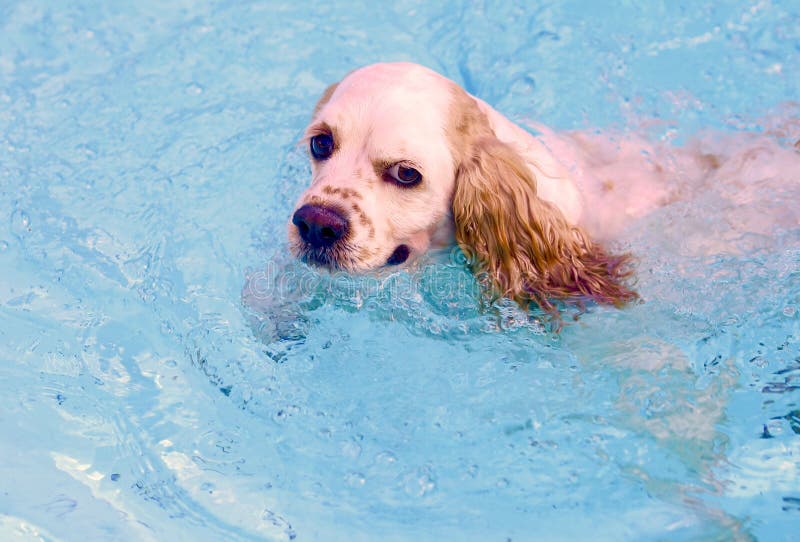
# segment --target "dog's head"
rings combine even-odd
[[[424,253],[433,242],[446,243],[452,239],[451,205],[456,169],[446,131],[452,92],[444,78],[422,67],[408,64],[380,64],[355,71],[339,83],[328,88],[318,103],[305,135],[313,169],[312,184],[299,200],[289,228],[290,242],[295,253],[310,264],[355,272],[402,264]]]
[[[578,227],[569,224],[557,207],[538,197],[533,173],[511,146],[499,140],[476,100],[453,82],[421,66],[406,63],[376,64],[355,71],[327,89],[317,104],[305,135],[312,163],[312,183],[298,201],[289,226],[290,244],[294,253],[308,264],[360,273],[410,262],[433,246],[445,246],[455,239],[495,295],[508,296],[525,305],[532,300],[549,309],[548,297],[565,298],[587,296],[602,302],[619,303],[636,295],[619,284],[623,259],[610,257],[589,240]]]

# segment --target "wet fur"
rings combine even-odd
[[[470,263],[472,270],[492,295],[511,298],[526,309],[531,301],[550,313],[558,311],[551,300],[580,301],[588,300],[619,307],[638,298],[638,294],[625,284],[632,276],[632,257],[627,254],[611,255],[578,227],[569,224],[558,208],[538,197],[535,178],[520,156],[507,144],[499,140],[492,131],[487,120],[470,97],[454,85],[455,134],[463,141],[452,145],[457,157],[456,187],[452,205],[458,243]]]

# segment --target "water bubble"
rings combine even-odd
[[[204,482],[200,487],[201,490],[210,494],[214,492],[215,488],[215,484],[208,482]]]
[[[450,261],[453,265],[460,266],[466,265],[470,263],[470,259],[468,257],[460,248],[456,246],[451,250],[449,258]]]
[[[366,479],[364,475],[360,473],[355,472],[351,472],[346,475],[345,480],[348,485],[352,487],[361,487],[365,485]]]
[[[21,237],[31,231],[31,223],[29,215],[23,210],[17,209],[11,214],[11,229],[14,234]]]
[[[204,92],[204,88],[198,84],[193,82],[185,87],[185,93],[191,95],[198,95]]]
[[[356,459],[360,456],[362,449],[360,445],[352,441],[348,441],[342,444],[342,454],[346,457],[352,459]]]
[[[387,464],[392,464],[397,462],[397,458],[392,452],[388,451],[384,451],[376,455],[375,459],[376,463]]]
[[[164,335],[172,335],[174,332],[174,328],[172,324],[168,321],[164,320],[161,325],[161,333]]]
[[[422,497],[435,491],[436,487],[435,477],[429,468],[425,467],[408,473],[403,477],[403,486],[406,493],[411,496]]]

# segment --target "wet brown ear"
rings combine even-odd
[[[631,275],[629,255],[611,255],[588,238],[581,229],[568,223],[559,209],[537,196],[535,178],[520,156],[511,147],[485,131],[473,141],[458,166],[453,206],[457,242],[471,263],[474,272],[491,290],[493,294],[513,299],[526,308],[531,300],[549,312],[556,312],[552,299],[579,301],[583,299],[620,306],[639,297],[623,283]]]

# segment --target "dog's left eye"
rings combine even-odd
[[[404,186],[412,186],[417,184],[421,181],[422,177],[421,173],[417,170],[411,167],[405,166],[401,164],[395,164],[387,170],[387,174],[396,182]]]

